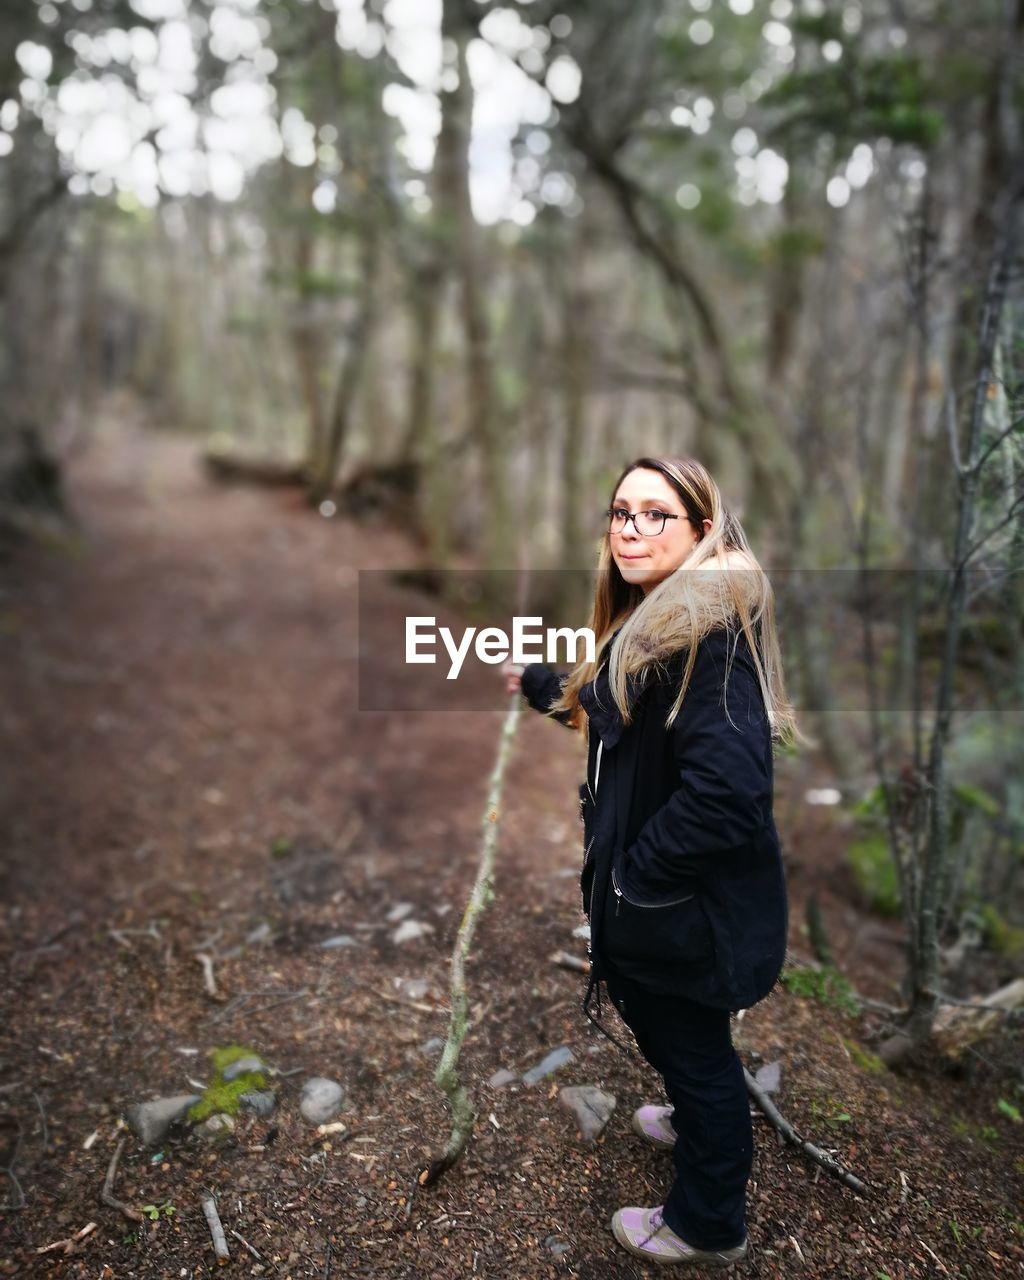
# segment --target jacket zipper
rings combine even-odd
[[[587,787],[592,803],[596,807],[595,789],[599,784],[599,776],[603,742],[599,740],[596,760],[595,787],[591,789],[588,772],[586,779]],[[595,872],[592,881],[588,917],[593,922],[594,897],[597,881],[597,876]],[[584,867],[586,867],[596,836],[592,836],[585,852]],[[588,958],[593,962],[592,942],[588,942],[587,949]]]
[[[643,909],[659,909],[681,904],[695,897],[696,893],[691,893],[683,897],[664,902],[652,903],[638,903],[627,896],[619,886],[615,874],[614,867],[611,867],[611,880],[614,893],[616,897],[616,917],[620,914],[621,902],[624,898],[630,905]]]

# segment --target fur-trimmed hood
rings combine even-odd
[[[613,682],[623,668],[628,714],[651,679],[667,676],[674,659],[692,649],[711,632],[720,629],[739,630],[742,615],[755,628],[764,603],[767,584],[763,570],[746,568],[731,560],[729,569],[678,569],[654,589],[609,639],[595,678],[580,689],[579,701],[606,748],[616,745],[627,721],[614,695]]]

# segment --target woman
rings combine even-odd
[[[632,1119],[642,1137],[674,1152],[675,1180],[662,1207],[618,1209],[611,1221],[615,1239],[631,1253],[654,1263],[727,1265],[746,1255],[745,1195],[752,1164],[752,1128],[742,1067],[731,1041],[730,1013],[754,1005],[776,984],[785,956],[789,912],[774,817],[772,740],[801,739],[784,693],[771,586],[707,470],[691,458],[643,457],[627,466],[613,489],[590,623],[597,641],[595,661],[560,677],[541,664],[505,668],[508,690],[521,689],[531,706],[588,735],[588,777],[580,789],[585,851],[581,887],[591,930],[591,976],[584,1004],[587,1013],[602,980],[647,1061],[662,1075],[670,1106],[644,1105]]]

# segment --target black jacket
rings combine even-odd
[[[663,726],[679,689],[686,652],[673,656],[666,677],[631,683],[632,722],[625,726],[610,696],[606,663],[580,694],[590,718],[588,773],[580,791],[584,835],[583,898],[591,926],[592,985],[613,969],[655,991],[735,1011],[755,1004],[776,984],[786,954],[788,907],[779,841],[773,818],[773,758],[769,724],[745,637],[737,635],[727,685],[729,721],[723,701],[727,657],[734,638],[724,627],[701,640],[682,709],[670,731]],[[542,664],[530,664],[523,672],[521,689],[531,706],[546,713],[565,680]]]

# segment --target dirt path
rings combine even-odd
[[[109,413],[69,480],[88,540],[80,558],[34,550],[5,565],[0,611],[4,831],[0,1162],[17,1176],[0,1180],[9,1205],[26,1202],[0,1218],[2,1275],[203,1276],[215,1268],[199,1193],[216,1192],[232,1251],[229,1273],[272,1276],[623,1277],[642,1274],[616,1250],[605,1224],[620,1203],[658,1203],[669,1164],[630,1135],[629,1114],[654,1088],[639,1058],[626,1058],[589,1028],[579,1011],[580,978],[547,963],[554,949],[578,947],[576,787],[582,748],[563,728],[526,715],[516,747],[502,823],[498,895],[480,932],[470,973],[476,1004],[464,1072],[481,1108],[476,1141],[461,1166],[432,1192],[414,1191],[415,1177],[445,1135],[445,1112],[432,1085],[432,1039],[443,1034],[447,956],[472,874],[485,786],[504,709],[497,676],[493,711],[407,715],[357,712],[356,570],[414,564],[414,552],[393,532],[313,517],[291,493],[215,487],[198,470],[195,445]],[[747,1063],[782,1062],[781,1105],[792,1120],[855,1167],[873,1189],[861,1199],[816,1172],[757,1119],[747,1275],[827,1277],[1024,1275],[1022,1128],[993,1117],[1012,1047],[978,1066],[969,1092],[945,1076],[876,1074],[850,1059],[865,1028],[848,1014],[780,992],[743,1017],[736,1036]],[[184,1135],[151,1152],[128,1140],[116,1192],[133,1203],[172,1204],[175,1212],[139,1229],[97,1200],[126,1104],[207,1078],[210,1048],[250,1043],[282,1072],[276,1117],[246,1120],[218,1147]],[[837,840],[826,815],[800,804],[809,765],[780,773],[778,819],[787,853],[795,951],[806,891],[819,887],[838,946],[855,955],[858,983],[885,998],[893,945],[835,896]],[[618,1095],[619,1106],[599,1146],[583,1149],[556,1098],[558,1086],[594,1082]],[[297,1087],[307,1075],[334,1076],[347,1087],[346,1136],[320,1136],[297,1116]],[[564,1043],[576,1061],[543,1085],[491,1091],[484,1082],[499,1068],[523,1069]],[[432,930],[408,944],[392,941],[400,912]],[[72,1256],[36,1250],[96,1222]],[[207,994],[197,952],[212,955],[218,996]],[[395,589],[395,616],[424,605]],[[342,933],[357,943],[328,950],[318,944]]]

